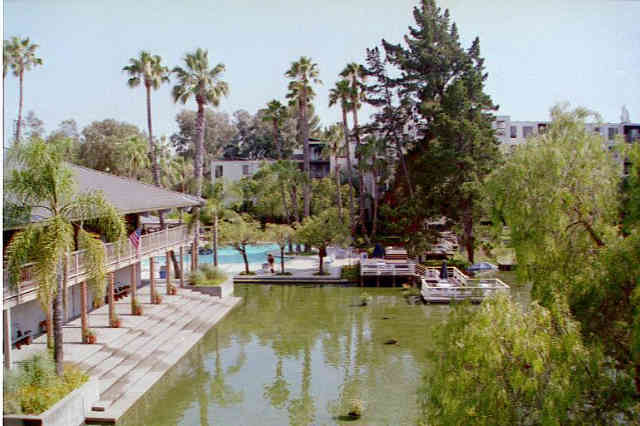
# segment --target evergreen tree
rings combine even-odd
[[[499,159],[498,143],[491,126],[494,116],[490,113],[497,109],[488,95],[483,92],[487,75],[484,70],[484,60],[480,55],[479,38],[475,39],[469,49],[464,49],[460,42],[456,24],[451,21],[448,10],[442,11],[433,0],[422,0],[421,7],[413,9],[416,27],[410,27],[405,39],[406,47],[399,44],[391,44],[383,40],[383,45],[390,63],[398,67],[402,74],[397,80],[402,97],[416,104],[421,132],[421,137],[408,154],[411,164],[409,168],[419,190],[410,200],[416,207],[412,209],[415,223],[418,227],[425,218],[435,214],[444,214],[461,223],[463,230],[463,240],[469,261],[473,262],[475,238],[473,232],[474,221],[479,216],[477,187],[481,179],[489,173]]]

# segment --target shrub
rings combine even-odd
[[[3,408],[5,414],[31,414],[36,415],[40,414],[48,409],[71,392],[79,387],[88,380],[88,376],[75,366],[65,365],[63,377],[58,377],[55,372],[55,364],[48,354],[37,354],[16,370],[5,370],[3,390],[4,394],[4,401]]]
[[[198,270],[191,274],[190,279],[190,283],[195,286],[216,286],[221,284],[227,279],[227,275],[223,272],[214,266],[205,264],[199,266]]]
[[[346,265],[342,267],[341,272],[341,279],[347,280],[351,282],[358,282],[360,275],[360,264],[358,263],[354,265]]]
[[[469,268],[470,264],[468,261],[461,259],[457,259],[446,259],[447,267],[455,267],[464,272]],[[421,263],[425,266],[434,267],[441,267],[443,260],[427,260]]]

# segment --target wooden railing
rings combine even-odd
[[[184,243],[193,238],[186,225],[176,227],[147,234],[141,236],[139,247],[137,251],[128,239],[120,243],[112,243],[104,244],[105,256],[105,266],[108,271],[119,264],[132,262],[139,256],[146,256],[156,251],[168,248],[177,244]],[[4,289],[4,299],[17,298],[17,303],[20,303],[21,298],[27,294],[37,290],[37,284],[34,277],[34,263],[27,263],[21,269],[19,282],[16,290],[9,290],[9,278],[7,269],[3,267]],[[80,250],[69,253],[66,260],[67,279],[72,280],[81,276],[86,273],[86,250]]]

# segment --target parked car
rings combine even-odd
[[[472,273],[491,271],[494,271],[498,269],[497,266],[494,265],[488,262],[481,262],[471,265],[468,269],[468,271]]]

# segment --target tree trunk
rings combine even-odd
[[[293,211],[295,222],[300,223],[300,219],[299,214],[297,202],[297,185],[294,183],[291,188],[292,209]],[[300,244],[296,242],[296,252],[299,253],[300,251]]]
[[[19,106],[17,123],[16,134],[16,144],[19,145],[21,138],[22,117],[23,101],[23,77],[25,71],[21,70],[19,76]]]
[[[109,273],[108,298],[109,308],[108,312],[109,322],[109,326],[113,328],[113,321],[114,323],[116,312],[115,314],[114,291],[114,287],[115,275],[112,271],[111,273]]]
[[[174,249],[169,251],[171,262],[173,264],[174,278],[179,280],[180,276],[180,271],[181,265],[179,261],[178,263],[177,257],[175,254]]]
[[[366,239],[367,232],[365,223],[364,210],[364,176],[361,169],[359,171],[359,219],[362,229],[363,234]],[[352,111],[354,123],[354,132],[356,140],[356,155],[358,160],[358,164],[360,164],[361,155],[360,151],[360,146],[361,144],[359,131],[357,109],[357,93],[352,94],[352,101],[353,107]]]
[[[279,132],[278,126],[277,123],[277,119],[274,118],[273,122],[274,140],[275,146],[276,144],[278,159],[282,161],[282,148],[278,138]]]
[[[373,181],[373,211],[372,228],[370,240],[372,241],[376,238],[377,227],[378,207],[377,186],[378,180],[376,166],[376,157],[374,153],[373,162],[373,166],[372,170],[374,183]]]
[[[285,247],[280,246],[281,256],[281,272],[283,275],[285,271],[284,264],[284,257]]]
[[[463,227],[465,246],[467,254],[468,261],[472,264],[474,263],[474,252],[475,238],[473,232],[473,223],[472,200],[467,198],[463,219]]]
[[[247,256],[246,251],[246,249],[242,249],[241,252],[245,266],[245,273],[248,275],[250,271],[249,270],[249,265]]]
[[[218,218],[217,209],[214,213],[213,230],[213,242],[212,246],[213,252],[213,262],[215,267],[219,266],[218,265]]]
[[[196,98],[198,106],[197,119],[196,125],[197,137],[195,155],[195,160],[194,171],[196,182],[196,196],[201,198],[202,192],[202,178],[203,172],[202,167],[203,161],[204,127],[205,123],[204,110],[204,98],[203,100],[200,94]],[[192,255],[195,259],[195,265],[198,266],[198,253],[200,229],[200,207],[196,205],[194,214],[195,226],[195,235],[194,239],[195,243],[195,250],[193,250]]]
[[[150,303],[153,304],[155,303],[155,261],[152,255],[149,260],[150,285]]]
[[[87,284],[85,280],[81,284],[81,334],[83,343],[87,343],[85,337],[89,327],[88,323],[87,306]]]
[[[304,217],[310,216],[311,194],[311,184],[310,161],[310,152],[307,117],[306,113],[307,105],[307,96],[306,87],[303,85],[302,92],[302,104],[300,108],[302,123],[302,131],[304,154],[304,173],[306,177],[303,188],[304,208]]]
[[[349,184],[349,192],[350,202],[349,206],[350,214],[351,231],[353,235],[355,232],[355,227],[354,202],[353,190],[352,175],[352,166],[350,152],[350,145],[348,137],[347,112],[345,106],[343,102],[342,108],[343,122],[343,128],[345,139],[346,150],[347,160],[347,173]]]
[[[414,195],[413,189],[407,166],[406,161],[399,138],[395,134],[395,130],[393,131],[396,147],[396,148],[403,172],[406,179],[410,198],[413,199]]]
[[[53,304],[54,350],[54,357],[57,375],[61,377],[64,373],[63,339],[63,332],[62,325],[63,321],[62,314],[63,279],[63,263],[61,259],[58,263],[57,274],[57,289]]]
[[[342,201],[340,183],[339,166],[337,162],[337,156],[336,154],[335,161],[335,165],[336,169],[335,169],[336,191],[338,207],[338,211],[340,219],[342,219]]]
[[[49,305],[46,314],[47,339],[47,346],[50,350],[54,348],[54,340],[53,319],[53,299]]]
[[[319,266],[319,274],[321,277],[324,273],[323,266],[323,261],[324,257],[321,253],[323,252],[321,248],[319,250],[319,261],[320,259]]]

